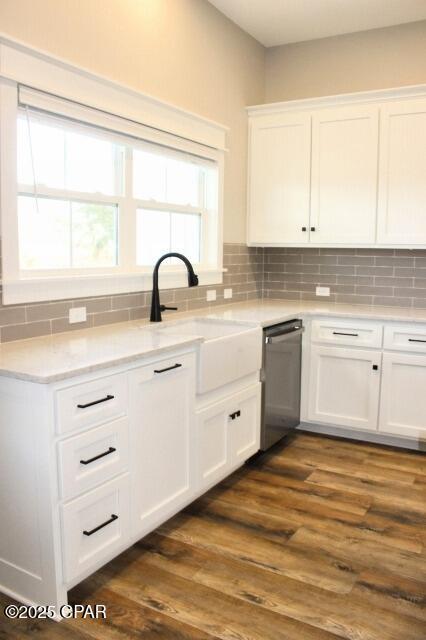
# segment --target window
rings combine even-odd
[[[153,264],[166,252],[184,253],[198,269],[212,269],[218,266],[218,165],[211,160],[156,144],[32,109],[18,109],[17,122],[17,227],[19,272],[23,278],[38,277],[151,272]],[[164,271],[181,270],[180,260],[168,259]]]

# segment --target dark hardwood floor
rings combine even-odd
[[[12,622],[0,616],[0,638],[111,639],[133,638],[175,640],[206,640],[214,638],[229,640],[426,640],[426,455],[298,432],[287,445],[280,445],[253,461],[70,592],[70,603],[106,604],[107,620]],[[1,610],[11,600],[0,596]]]

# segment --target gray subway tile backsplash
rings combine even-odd
[[[149,292],[142,292],[107,296],[9,306],[0,305],[0,341],[5,342],[91,327],[129,320],[145,319],[149,317],[151,296]],[[169,289],[161,291],[161,302],[178,307],[179,311],[215,306],[220,304],[262,297],[263,277],[263,249],[250,248],[242,244],[224,244],[224,255],[225,269],[223,284],[190,288]],[[68,324],[68,315],[70,307],[86,306],[87,321],[83,323]],[[216,289],[218,299],[213,303],[206,303],[206,289]],[[233,299],[224,300],[223,293],[224,287],[233,287]],[[174,313],[168,312],[168,318]]]
[[[265,248],[264,255],[265,272],[263,294],[265,298],[281,297],[306,300],[311,299],[333,301],[341,303],[403,307],[426,308],[426,261],[425,250],[399,250],[387,249],[291,248],[285,249]],[[330,298],[318,298],[315,294],[315,285],[330,286]]]
[[[170,289],[161,292],[162,302],[178,307],[179,311],[204,308],[213,308],[217,305],[259,298],[290,300],[325,300],[330,302],[417,308],[426,309],[426,250],[419,250],[312,248],[260,248],[248,247],[243,244],[225,243],[224,248],[224,267],[228,270],[224,273],[223,284],[191,288]],[[150,315],[150,292],[136,293],[10,306],[0,306],[0,337],[2,342],[33,337],[129,320],[145,319]],[[68,324],[69,307],[85,306],[88,314],[86,323]],[[330,298],[318,298],[315,293],[315,285],[330,286]],[[217,300],[212,303],[206,303],[206,291],[211,288],[217,291]],[[233,297],[229,300],[224,300],[223,293],[225,287],[233,287]]]

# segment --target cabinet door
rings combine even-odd
[[[259,450],[260,444],[260,400],[261,384],[259,383],[254,386],[234,396],[229,406],[229,454],[232,467],[238,463],[242,463]]]
[[[426,193],[426,99],[386,104],[381,109],[381,143],[379,185],[378,224],[378,244],[393,244],[426,245],[426,217],[425,213]]]
[[[377,430],[381,359],[381,352],[377,351],[326,347],[312,345],[311,352],[309,396],[309,421],[369,430]]]
[[[309,239],[310,162],[311,127],[309,114],[295,114],[254,118],[250,124],[249,175],[249,202],[248,241],[252,243],[261,243],[300,244],[307,243]]]
[[[375,242],[377,189],[378,123],[378,107],[343,107],[336,109],[325,109],[314,114],[312,120],[312,169],[311,223],[310,241],[316,244],[367,244]]]
[[[382,389],[379,430],[387,433],[418,438],[426,438],[426,356],[400,353],[384,353],[383,358]]]
[[[260,442],[260,400],[261,384],[257,383],[242,391],[209,406],[197,414],[197,442],[198,488],[202,489],[211,486],[225,477],[230,472],[259,450]]]
[[[195,413],[195,356],[191,354],[166,360],[135,370],[130,375],[130,422],[132,461],[132,502],[133,534],[142,534],[166,519],[179,509],[189,498],[194,490],[193,465],[193,452]]]
[[[218,402],[197,413],[197,476],[199,488],[205,488],[214,484],[224,478],[227,474],[230,463],[228,445],[228,435],[229,415],[228,410],[229,400]]]

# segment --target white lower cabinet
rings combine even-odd
[[[173,514],[188,500],[194,490],[193,457],[195,413],[195,354],[187,354],[136,369],[130,373],[129,380],[130,421],[132,468],[132,535],[142,535]]]
[[[244,390],[208,406],[197,413],[197,483],[200,488],[211,486],[226,476],[230,469],[234,468],[258,451],[260,438],[260,400],[261,384],[257,383]]]
[[[377,430],[380,385],[381,352],[374,350],[365,350],[315,345],[311,345],[310,376],[308,400],[308,419],[311,421],[368,430]]]
[[[63,564],[65,580],[69,582],[108,561],[126,542],[129,537],[129,475],[125,474],[67,503],[61,508],[62,514],[63,549]]]
[[[229,452],[232,466],[242,463],[259,450],[260,442],[260,404],[261,384],[257,383],[254,387],[233,396],[230,406],[230,418],[228,435],[229,437]]]
[[[227,400],[215,403],[197,413],[197,479],[201,487],[208,486],[218,481],[226,475],[229,464],[228,443],[229,402]]]
[[[383,354],[382,388],[379,430],[386,433],[417,438],[426,438],[426,355],[388,352]]]

